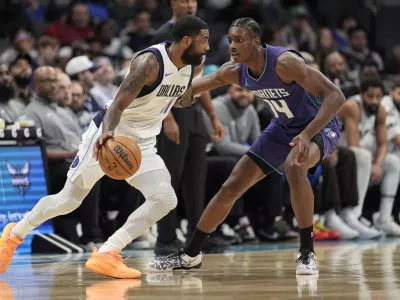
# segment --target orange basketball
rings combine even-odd
[[[107,141],[100,149],[99,159],[100,166],[104,173],[109,177],[118,180],[123,180],[128,178],[135,174],[139,168],[141,163],[142,158],[141,151],[137,144],[132,140],[128,138],[120,136],[117,136]]]

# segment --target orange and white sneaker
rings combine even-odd
[[[125,262],[119,254],[119,250],[108,251],[110,252],[98,253],[97,248],[93,248],[93,252],[91,256],[86,263],[86,268],[96,273],[107,276],[120,279],[135,279],[141,277],[141,272],[137,270],[128,267]]]
[[[11,233],[11,229],[17,224],[15,223],[9,223],[4,229],[0,239],[0,273],[4,273],[9,267],[16,249],[23,241],[18,238]]]

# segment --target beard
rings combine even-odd
[[[13,98],[14,96],[14,90],[12,86],[11,85],[7,85],[1,84],[0,87],[0,102],[6,102]]]
[[[19,88],[25,88],[30,84],[32,76],[30,76],[18,75],[14,77],[14,80],[16,84]]]
[[[234,101],[236,100],[232,99],[232,102],[237,109],[243,111],[248,108],[249,105],[251,104],[249,100],[247,103],[248,104],[242,105],[238,102],[240,101]]]
[[[203,60],[203,55],[205,54],[197,55],[193,54],[194,47],[192,43],[186,50],[185,50],[181,58],[183,62],[187,65],[193,65],[197,66],[201,64]]]
[[[366,109],[369,115],[373,115],[377,114],[379,107],[378,105],[369,105],[364,107],[366,108]]]

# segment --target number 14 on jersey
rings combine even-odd
[[[276,118],[279,118],[279,115],[284,114],[285,114],[288,119],[290,119],[294,117],[293,113],[292,113],[284,100],[273,100],[263,99],[266,104],[268,104],[269,107],[272,112]]]

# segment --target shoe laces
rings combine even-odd
[[[111,257],[117,261],[122,263],[125,264],[126,264],[126,261],[132,256],[129,256],[124,259],[123,259],[121,255],[118,254],[118,252],[112,251],[109,252],[103,253]]]
[[[183,249],[181,249],[176,252],[164,257],[159,258],[159,261],[168,261],[172,260],[175,261],[179,261],[180,264],[182,264],[182,259]]]
[[[312,257],[313,252],[306,250],[302,250],[304,251],[300,251],[300,255],[298,259],[297,258],[296,263],[300,263],[299,262],[305,265],[307,265],[309,264]]]

